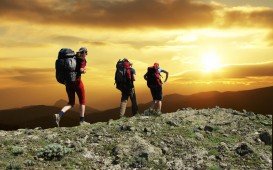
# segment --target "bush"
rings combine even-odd
[[[55,144],[50,144],[46,146],[47,147],[41,149],[37,152],[37,156],[38,158],[42,158],[46,160],[54,160],[52,159],[60,160],[67,154],[71,152],[71,149],[68,148],[59,144],[53,143]]]
[[[14,162],[10,162],[6,168],[6,170],[18,170],[22,169],[20,165]]]
[[[31,160],[27,160],[23,163],[27,166],[34,166],[34,162]]]
[[[17,156],[23,154],[24,151],[22,147],[15,146],[11,148],[11,151],[13,155]]]

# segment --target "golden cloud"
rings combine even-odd
[[[0,74],[3,76],[0,76],[0,79],[6,79],[13,80],[25,83],[30,83],[28,84],[35,85],[39,84],[41,85],[45,83],[48,84],[54,83],[56,82],[55,77],[55,70],[51,68],[5,68],[0,71]]]
[[[221,18],[222,20],[222,26],[224,27],[229,26],[227,27],[234,26],[242,26],[246,27],[251,26],[257,26],[271,28],[273,27],[273,10],[272,8],[258,7],[242,7],[240,8],[233,8],[225,10],[224,11],[223,18]]]
[[[38,0],[27,0],[23,1],[19,0],[0,0],[0,17],[5,20],[12,21],[20,20],[45,24],[79,26],[80,25],[84,26],[99,27],[124,28],[153,27],[160,28],[180,28],[203,27],[211,27],[250,26],[273,27],[273,9],[264,7],[226,7],[225,4],[207,3],[201,1],[179,0],[166,1],[158,0],[132,0],[128,1],[124,0],[115,0],[109,1],[103,0],[99,1],[95,0],[86,0],[68,1],[64,0],[54,1],[50,0],[44,1]]]
[[[273,77],[273,62],[266,62],[268,63],[256,64],[235,65],[230,65],[222,68],[221,70],[210,73],[205,73],[201,71],[203,70],[194,70],[185,72],[179,75],[173,76],[173,78],[175,82],[192,81],[205,80],[203,81],[214,80],[233,79],[237,79],[251,77]]]
[[[127,27],[152,27],[171,28],[204,26],[213,23],[213,14],[215,6],[211,4],[199,3],[193,1],[187,0],[162,1],[158,0],[149,0],[113,1],[102,1],[90,0],[68,1],[64,0],[58,1],[41,1],[29,0],[25,1],[15,0],[11,1],[7,0],[2,0],[0,3],[0,17],[6,20],[20,20],[48,24],[57,24],[78,25],[108,27],[122,28]]]

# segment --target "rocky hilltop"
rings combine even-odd
[[[272,116],[257,115],[251,112],[239,112],[235,110],[216,107],[211,109],[203,109],[197,110],[189,108],[170,113],[157,116],[147,116],[139,115],[134,117],[87,125],[68,128],[37,129],[20,129],[16,131],[0,131],[0,169],[115,169],[215,169],[272,169]]]

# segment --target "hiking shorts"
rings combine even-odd
[[[124,101],[129,99],[129,97],[132,98],[134,98],[135,94],[135,93],[134,89],[127,89],[125,90],[121,90],[122,94],[121,99],[121,101]]]
[[[84,86],[80,78],[79,78],[74,82],[72,82],[68,84],[66,84],[66,90],[68,97],[69,101],[68,104],[74,106],[75,104],[75,95],[76,93],[79,99],[79,104],[81,105],[85,105],[86,101],[85,100],[85,91]]]
[[[135,90],[134,88],[125,90],[120,91],[122,92],[121,102],[125,101],[129,101],[128,100],[130,96],[130,99],[132,103],[132,114],[135,115],[136,115],[138,111],[138,107],[137,102]]]
[[[154,86],[150,86],[150,90],[153,98],[153,100],[157,100],[161,101],[163,99],[162,92],[162,86],[158,85]]]

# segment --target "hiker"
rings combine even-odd
[[[166,77],[164,83],[167,82],[169,74],[168,72],[160,68],[158,63],[154,63],[154,65],[150,67],[148,67],[147,72],[144,76],[144,78],[147,82],[147,85],[150,89],[153,99],[152,104],[148,111],[149,111],[149,113],[161,114],[162,100],[163,96],[162,95],[162,84],[161,77],[162,77],[160,73],[165,73],[166,75]]]
[[[59,53],[58,59],[56,62],[56,77],[58,81],[66,86],[66,90],[69,101],[67,105],[63,107],[59,113],[55,115],[56,123],[59,127],[59,124],[61,119],[68,110],[74,107],[75,103],[75,92],[77,95],[79,100],[80,108],[80,125],[88,124],[90,124],[84,121],[85,107],[86,102],[85,97],[85,92],[84,85],[81,79],[81,74],[85,74],[86,72],[86,57],[88,53],[87,48],[83,47],[82,46],[76,54],[70,49],[62,49]]]
[[[137,114],[138,110],[137,102],[136,99],[136,95],[134,86],[135,76],[136,74],[135,69],[132,68],[132,63],[130,63],[128,59],[124,58],[123,60],[119,60],[116,65],[115,81],[116,87],[117,89],[121,91],[121,95],[120,112],[120,117],[123,117],[125,114],[128,98],[130,97],[130,99],[132,103],[132,112],[133,116]]]

